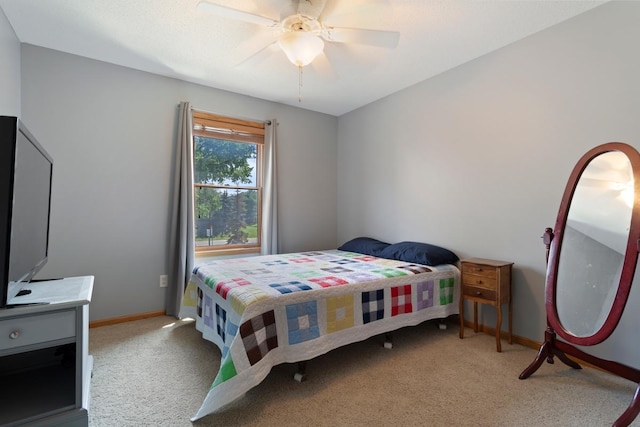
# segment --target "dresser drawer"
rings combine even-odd
[[[478,298],[494,302],[496,301],[496,291],[484,288],[477,287],[465,285],[462,288],[463,294],[465,297],[469,297]]]
[[[480,275],[484,277],[491,278],[497,278],[496,268],[488,266],[466,263],[462,263],[462,269],[463,273],[470,274]]]
[[[75,337],[76,333],[76,310],[67,310],[65,311],[54,312],[7,319],[0,321],[0,350],[4,350],[9,349],[56,340]]]
[[[463,285],[475,286],[487,289],[496,290],[497,281],[495,277],[491,277],[481,276],[473,274],[463,274]]]

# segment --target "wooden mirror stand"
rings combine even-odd
[[[613,425],[617,427],[630,425],[640,412],[640,370],[615,361],[606,360],[580,350],[576,346],[591,346],[601,343],[611,335],[618,325],[628,298],[634,275],[640,249],[640,154],[631,146],[621,143],[607,143],[590,150],[577,163],[568,181],[560,206],[554,230],[547,228],[542,238],[546,247],[547,271],[545,290],[545,302],[547,325],[543,342],[534,360],[520,375],[520,379],[527,379],[546,361],[552,364],[555,356],[573,369],[581,369],[580,364],[569,356],[636,383],[637,387],[631,403]],[[596,158],[608,153],[616,153],[611,157],[622,158],[629,165],[626,186],[633,194],[623,221],[616,221],[615,227],[622,227],[622,232],[613,233],[608,229],[606,234],[616,234],[623,244],[614,255],[619,259],[619,268],[599,264],[601,254],[613,251],[608,244],[598,242],[597,233],[608,226],[602,216],[592,215],[607,206],[601,198],[588,205],[589,209],[584,209],[584,195],[603,193],[584,191],[587,186],[601,185],[606,182],[608,191],[613,194],[614,190],[620,192],[621,186],[615,187],[610,180],[613,172],[604,170],[601,161],[596,168]],[[608,295],[596,302],[603,312],[596,315],[594,310],[570,310],[565,307],[573,292],[580,302],[580,294],[599,287],[600,295]],[[569,235],[591,234],[595,230],[594,234],[586,238],[603,247],[599,252],[591,248],[576,256],[570,251],[581,252],[580,245],[570,241]],[[588,270],[580,270],[576,258],[585,263],[591,268],[610,269],[605,272],[607,280],[589,277]],[[585,330],[580,330],[574,318],[579,318],[589,325]],[[584,225],[586,220],[585,233],[574,230],[574,224]],[[611,204],[620,203],[621,197],[611,198]],[[593,179],[596,172],[607,179]],[[562,301],[559,308],[558,299]]]

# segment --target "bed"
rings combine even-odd
[[[214,342],[221,350],[221,363],[216,377],[193,421],[220,410],[260,383],[276,364],[306,361],[339,347],[407,326],[413,326],[431,319],[443,319],[458,312],[460,274],[456,264],[457,256],[444,248],[413,242],[402,242],[392,245],[369,238],[356,238],[337,249],[217,260],[196,267],[186,289],[180,313],[181,318],[192,317],[204,339]]]

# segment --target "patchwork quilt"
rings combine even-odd
[[[328,250],[219,260],[196,267],[186,290],[179,317],[193,317],[204,338],[213,342],[221,349],[222,357],[218,373],[194,420],[215,412],[242,396],[265,378],[273,366],[282,363],[308,360],[341,346],[406,326],[413,326],[430,319],[442,318],[458,313],[460,273],[455,265],[426,266],[336,250]]]

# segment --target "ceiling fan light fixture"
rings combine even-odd
[[[288,31],[281,35],[278,41],[279,46],[285,53],[288,59],[296,66],[301,67],[308,65],[323,51],[324,43],[320,37],[311,32],[305,31]]]

